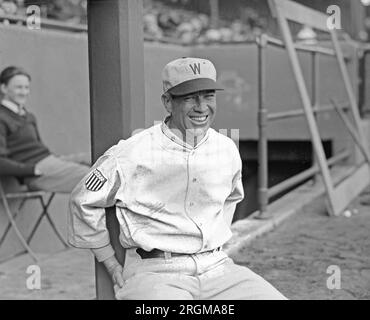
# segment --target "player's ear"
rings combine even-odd
[[[163,104],[168,113],[172,114],[172,100],[170,94],[166,93],[165,93],[161,96],[162,102]]]
[[[0,85],[0,92],[1,94],[5,94],[6,92],[6,86],[4,83]]]

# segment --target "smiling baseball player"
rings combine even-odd
[[[91,171],[77,186],[72,193],[70,202],[69,241],[73,246],[92,249],[98,261],[102,260],[113,278],[116,299],[286,299],[283,295],[262,278],[247,268],[235,264],[221,248],[232,235],[230,227],[236,204],[242,200],[244,195],[241,177],[242,163],[237,147],[232,140],[210,128],[216,116],[216,91],[222,90],[216,82],[216,69],[210,60],[195,58],[181,58],[167,64],[162,71],[163,91],[162,102],[169,114],[162,123],[149,128],[112,147],[96,162]],[[116,206],[116,213],[120,226],[120,243],[126,250],[125,266],[121,266],[115,257],[106,226],[105,207]]]

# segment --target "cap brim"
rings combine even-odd
[[[188,94],[204,90],[225,90],[219,86],[218,83],[208,78],[200,78],[196,79],[190,80],[179,84],[166,91],[173,95],[177,95],[179,96]]]

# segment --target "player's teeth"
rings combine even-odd
[[[207,118],[205,117],[190,117],[193,119],[199,121],[203,121]]]

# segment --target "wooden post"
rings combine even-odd
[[[94,162],[110,147],[120,140],[129,138],[136,128],[144,128],[145,122],[143,37],[142,24],[143,9],[142,0],[88,0],[88,33],[90,92],[92,156]],[[97,262],[95,263],[97,299],[114,299],[112,280],[102,264]],[[117,259],[123,264],[125,253],[118,240],[119,230],[119,225],[114,213],[114,208],[107,208],[107,226],[110,233],[111,242],[115,250]]]

